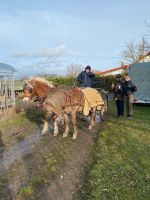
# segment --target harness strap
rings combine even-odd
[[[67,107],[74,106],[83,106],[81,103],[81,99],[83,94],[81,90],[79,88],[78,91],[78,102],[74,102],[73,104],[71,96],[72,98],[73,96],[73,90],[70,94],[69,91],[64,91],[66,90],[62,89],[64,93],[66,98],[65,103],[64,107],[63,105],[62,107],[62,111],[60,111],[54,107],[52,103],[51,104],[50,102],[45,104],[49,104],[47,105],[51,107],[52,112],[57,113],[55,114],[59,115],[64,112],[65,112],[65,108]],[[46,109],[44,110],[47,110],[44,105],[42,105],[45,100],[47,97],[48,96],[41,97],[37,96],[37,97],[34,101],[34,102],[39,101],[41,105]],[[79,111],[79,108],[78,109]]]
[[[46,101],[45,105],[46,104],[51,108],[52,112],[53,112],[58,116],[62,113],[54,107],[51,103],[47,103]],[[47,111],[46,107],[43,105],[42,105],[45,109]]]

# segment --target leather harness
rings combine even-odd
[[[60,115],[60,114],[65,112],[65,108],[75,106],[83,106],[83,104],[81,103],[83,95],[82,91],[78,88],[73,88],[75,89],[71,89],[70,92],[68,89],[68,91],[64,89],[60,89],[58,90],[60,90],[63,91],[64,95],[65,93],[65,103],[62,107],[62,111],[59,110],[54,107],[52,103],[48,102],[50,103],[46,103],[47,105],[51,107],[52,111],[58,115]],[[46,112],[46,109],[44,105],[45,100],[47,97],[48,96],[42,97],[41,98],[37,96],[37,98],[33,101],[35,102],[39,101],[39,106],[40,104],[42,108],[43,107],[45,110]],[[78,95],[78,101],[76,102],[73,101],[74,94],[75,96]],[[58,89],[58,88],[55,88],[53,90],[55,91],[56,89],[57,91]],[[50,91],[52,92],[54,92],[52,91]],[[79,111],[79,108],[78,109]]]

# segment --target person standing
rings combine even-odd
[[[95,76],[95,75],[92,71],[91,73],[91,68],[88,64],[88,66],[86,66],[85,70],[80,73],[77,78],[77,80],[79,87],[92,87],[93,79]]]
[[[133,107],[132,107],[134,99],[134,95],[133,95],[137,90],[136,86],[133,84],[129,76],[126,76],[125,79],[124,89],[124,93],[126,97],[127,107],[127,117],[130,118],[128,119],[133,118]]]
[[[124,78],[123,80],[120,74],[117,74],[116,76],[116,80],[117,78],[115,85],[113,82],[111,87],[114,93],[114,98],[116,102],[117,112],[117,117],[119,117],[123,116],[124,112]]]

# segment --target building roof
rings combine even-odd
[[[128,70],[130,66],[131,65],[121,65],[123,66],[119,67],[108,70],[101,72],[96,72],[97,75],[102,75],[113,72],[118,71],[122,69]],[[148,56],[150,56],[150,51],[148,52],[144,55],[142,55],[140,56],[138,61],[136,62],[139,62],[143,60]]]
[[[98,72],[95,74],[99,75],[102,75],[113,72],[123,69],[127,70],[128,68],[129,70],[129,65],[123,65],[123,66],[111,69],[112,70],[107,70],[102,72]]]
[[[13,72],[11,73],[17,72],[16,69],[15,69],[10,65],[4,63],[0,63],[0,71],[7,72]]]

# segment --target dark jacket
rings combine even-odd
[[[91,72],[86,73],[88,72],[85,71],[83,71],[78,75],[77,80],[80,88],[81,87],[92,87],[93,78],[95,77],[95,74]]]
[[[131,82],[133,81],[125,81],[124,88],[124,93],[127,97],[128,96],[132,94],[137,91],[137,90],[136,86]]]
[[[123,100],[124,98],[124,80],[123,79],[118,81],[117,80],[116,84],[115,84],[113,89],[114,95],[115,100]]]

